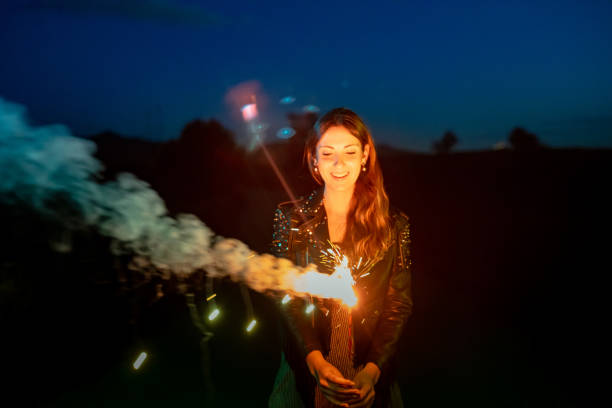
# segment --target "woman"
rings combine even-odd
[[[350,309],[333,300],[295,298],[283,308],[283,351],[281,365],[269,403],[269,407],[393,407],[402,406],[399,389],[394,380],[394,357],[403,326],[412,311],[408,218],[399,211],[390,208],[371,135],[362,120],[353,112],[345,108],[337,108],[327,113],[318,120],[306,146],[305,154],[311,175],[323,188],[315,191],[306,199],[280,204],[275,213],[273,251],[278,256],[286,257],[299,265],[316,264],[321,272],[333,273],[327,249],[334,248],[348,256],[359,304]],[[307,304],[312,302],[316,306],[311,313],[304,312]]]

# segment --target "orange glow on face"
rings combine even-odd
[[[340,191],[344,191],[352,189],[362,171],[362,165],[367,159],[369,152],[369,146],[366,145],[365,150],[362,150],[361,142],[345,128],[341,126],[332,126],[324,133],[317,144],[316,151],[316,165],[327,190],[328,189]]]

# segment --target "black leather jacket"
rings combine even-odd
[[[392,209],[390,213],[393,233],[391,246],[376,262],[365,269],[358,269],[354,275],[356,292],[359,300],[357,306],[352,308],[352,316],[356,366],[372,361],[381,369],[381,376],[376,387],[375,407],[386,405],[390,384],[394,380],[395,362],[394,356],[403,327],[412,311],[410,256],[410,238],[408,217],[399,211]],[[285,257],[302,266],[312,263],[316,264],[320,271],[326,271],[325,265],[321,264],[321,250],[328,248],[329,237],[325,211],[322,201],[322,189],[315,191],[306,199],[280,204],[275,212],[273,242],[273,253],[278,256]],[[327,300],[295,298],[284,307],[283,320],[284,331],[283,347],[286,358],[294,373],[298,390],[307,406],[313,406],[314,392],[316,384],[305,363],[305,356],[313,350],[320,350],[325,356],[329,352],[331,333],[330,320],[325,312],[329,309]],[[307,301],[311,301],[317,306],[312,314],[306,315],[305,310]]]

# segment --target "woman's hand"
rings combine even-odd
[[[349,401],[349,407],[352,408],[371,407],[374,401],[375,393],[374,387],[377,382],[380,375],[380,369],[373,363],[369,362],[362,370],[357,373],[354,379],[355,386],[359,391],[359,397],[353,400]]]
[[[344,407],[348,407],[348,401],[354,400],[360,397],[360,391],[355,388],[355,383],[343,377],[339,370],[331,364],[325,360],[320,351],[316,350],[308,354],[306,361],[309,369],[311,373],[315,378],[322,393],[327,399],[333,403]]]

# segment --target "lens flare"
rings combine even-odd
[[[316,113],[320,111],[319,107],[318,107],[314,105],[307,105],[302,108],[302,109],[304,112],[311,113]]]
[[[258,116],[257,105],[254,103],[244,105],[241,109],[242,115],[244,120],[248,122],[254,119]]]
[[[280,104],[286,105],[291,104],[294,102],[295,102],[296,98],[292,96],[286,96],[280,99]]]
[[[284,127],[277,131],[276,136],[278,138],[283,139],[287,139],[295,135],[295,130],[289,127]]]

